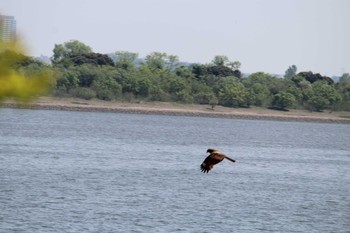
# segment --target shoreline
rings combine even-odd
[[[350,112],[326,112],[322,113],[310,112],[303,110],[291,110],[286,112],[268,109],[252,108],[247,109],[237,108],[229,108],[220,106],[216,106],[213,111],[209,105],[204,105],[184,104],[160,102],[143,102],[137,103],[113,102],[98,100],[86,100],[70,98],[63,98],[41,97],[29,104],[19,104],[14,101],[6,101],[0,104],[0,108],[15,108],[32,109],[49,110],[70,111],[93,112],[105,112],[131,114],[165,115],[174,116],[187,116],[238,119],[257,120],[291,121],[306,122],[329,123],[346,124],[350,124],[350,116]],[[343,118],[339,116],[345,116],[349,118]]]

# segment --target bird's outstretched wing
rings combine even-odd
[[[224,159],[225,156],[222,153],[218,152],[213,152],[208,156],[207,156],[205,160],[203,162],[200,167],[202,172],[207,173],[214,167],[214,165],[220,162]]]

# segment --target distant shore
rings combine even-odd
[[[181,104],[177,103],[153,102],[149,102],[131,103],[111,101],[91,100],[86,100],[70,98],[62,98],[42,97],[26,105],[20,104],[13,101],[6,101],[0,104],[0,107],[5,108],[19,108],[34,109],[51,110],[74,111],[97,112],[113,112],[118,113],[141,114],[167,115],[174,116],[195,116],[206,117],[227,118],[240,119],[263,120],[293,121],[312,122],[329,123],[350,124],[350,112],[311,112],[304,110],[279,111],[260,108],[230,108],[219,106],[217,106],[213,109],[208,105]]]

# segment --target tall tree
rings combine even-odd
[[[297,69],[296,65],[291,65],[293,66],[289,66],[289,67],[285,72],[285,73],[284,77],[286,78],[290,78],[294,77],[297,73]]]
[[[151,54],[147,55],[145,59],[146,61],[147,66],[151,69],[163,69],[166,62],[167,55],[166,53],[156,52],[152,52]]]
[[[167,58],[168,62],[167,60],[168,65],[167,63],[169,69],[171,70],[175,69],[178,64],[179,60],[178,56],[172,55],[168,55]]]
[[[350,74],[349,73],[345,73],[340,77],[339,82],[341,83],[345,82],[343,83],[350,83]]]
[[[223,55],[216,55],[212,61],[213,64],[217,66],[223,66],[230,62],[227,56]]]
[[[63,44],[55,44],[53,51],[54,55],[53,53],[52,61],[55,63],[59,62],[68,57],[71,56],[85,54],[94,52],[90,49],[92,48],[77,40],[72,40],[67,42],[66,42]]]
[[[233,62],[229,60],[227,56],[223,55],[216,55],[212,61],[212,63],[216,66],[224,66],[228,67],[233,70],[239,70],[241,65],[242,64],[238,61],[233,61]]]
[[[130,69],[128,68],[134,67],[134,63],[135,61],[138,57],[138,53],[134,53],[126,51],[117,51],[115,52],[116,60],[116,66],[125,69]]]

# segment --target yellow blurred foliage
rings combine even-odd
[[[53,86],[53,73],[47,68],[41,68],[29,73],[21,70],[21,65],[24,58],[28,59],[29,57],[25,56],[22,47],[18,41],[18,40],[11,42],[5,42],[0,39],[0,101],[8,99],[13,99],[17,101],[26,103],[37,97],[41,95],[47,94],[49,88]]]

